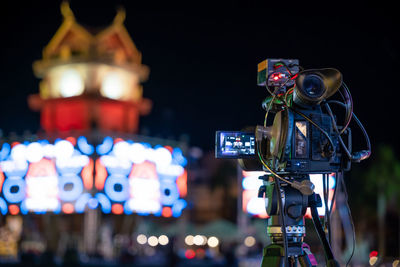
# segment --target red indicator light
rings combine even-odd
[[[369,255],[370,258],[375,257],[379,256],[378,255],[378,252],[376,251],[371,251]]]

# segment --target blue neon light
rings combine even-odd
[[[11,148],[10,144],[6,143],[5,143],[2,145],[2,149],[0,151],[0,161],[2,161],[6,159],[9,154],[11,150]]]
[[[176,200],[171,209],[172,211],[172,216],[175,217],[179,217],[181,214],[183,209],[187,206],[187,202],[183,199],[180,199]]]
[[[127,178],[123,176],[116,175],[112,175],[106,179],[104,189],[105,192],[110,199],[117,202],[121,202],[127,200],[129,197],[129,183]],[[117,186],[121,187],[121,190],[116,190],[116,186]]]
[[[84,193],[79,197],[75,203],[75,211],[78,213],[83,213],[85,209],[85,207],[88,202],[91,198],[91,195],[88,193]]]
[[[160,179],[161,202],[164,205],[168,206],[173,205],[173,204],[179,197],[179,191],[176,184],[174,180],[164,179]]]
[[[3,186],[3,194],[6,200],[10,203],[17,203],[22,201],[25,197],[25,182],[21,177],[12,177],[5,179]],[[15,192],[11,192],[11,191],[12,187],[14,189],[12,191],[16,191]]]
[[[89,199],[88,203],[88,207],[91,209],[95,209],[99,206],[99,202],[98,199],[94,198],[90,198],[92,199]]]
[[[20,205],[20,210],[21,214],[25,214],[24,215],[28,213],[29,210],[28,209],[26,206],[26,200],[23,200]]]
[[[2,214],[2,215],[6,215],[8,211],[8,207],[6,201],[2,198],[0,196],[0,210]]]
[[[93,154],[94,150],[94,149],[93,145],[88,144],[87,138],[83,136],[79,136],[77,140],[77,145],[81,152],[86,155],[90,155]]]
[[[187,160],[183,155],[182,150],[179,148],[174,148],[172,152],[173,162],[184,167],[187,165]]]
[[[76,175],[72,174],[67,174],[65,175],[60,177],[59,180],[59,198],[64,201],[71,201],[75,200],[79,197],[83,190],[83,184],[81,178]],[[71,190],[66,191],[64,187],[67,183],[71,183],[73,185]]]
[[[102,211],[107,214],[111,212],[111,203],[107,196],[102,193],[97,193],[95,196],[96,200],[97,198],[101,206]]]
[[[112,138],[107,136],[103,139],[103,143],[97,146],[96,149],[97,154],[102,155],[104,155],[110,152],[114,143]]]

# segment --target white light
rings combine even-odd
[[[185,243],[189,246],[193,245],[194,244],[193,239],[195,238],[191,235],[189,235],[185,237]]]
[[[156,164],[158,169],[158,167],[161,167],[168,166],[171,162],[172,161],[172,157],[171,152],[167,149],[163,147],[158,147],[160,148],[155,149],[153,153],[153,160]]]
[[[118,159],[124,159],[128,158],[129,150],[130,150],[130,146],[127,142],[123,141],[119,141],[121,142],[117,142],[114,146],[113,151],[115,155]]]
[[[44,151],[41,145],[37,142],[33,142],[29,144],[26,149],[26,159],[30,162],[36,162],[40,161],[43,157],[44,155]]]
[[[119,74],[115,72],[111,72],[107,74],[106,74],[103,79],[100,91],[103,96],[108,98],[115,99],[119,99],[123,96],[124,90],[124,84]]]
[[[374,256],[375,257],[371,257],[369,260],[369,263],[371,266],[375,264],[378,260],[378,257]]]
[[[146,244],[147,240],[147,237],[143,234],[139,234],[137,237],[137,242],[142,245]]]
[[[129,151],[129,155],[128,153],[129,158],[133,163],[138,164],[139,164],[145,161],[146,159],[146,149],[142,144],[138,143],[133,143],[130,148]]]
[[[209,238],[207,242],[208,246],[213,247],[217,247],[219,243],[219,241],[217,237],[212,236],[212,237]]]
[[[160,245],[167,245],[169,243],[169,239],[168,238],[166,235],[161,235],[160,237],[159,235],[158,241]]]
[[[26,158],[26,146],[22,144],[17,144],[19,145],[14,146],[11,151],[11,156],[14,161],[18,161],[25,160]]]
[[[66,97],[70,97],[79,95],[83,93],[84,89],[84,82],[80,74],[77,70],[71,69],[70,69],[63,72],[60,80],[59,81],[59,88],[61,96]]]
[[[254,246],[256,242],[255,238],[252,236],[247,236],[244,241],[245,246],[250,247]]]
[[[394,262],[393,260],[392,267],[398,267],[400,262],[399,260],[395,260]]]
[[[59,141],[54,145],[54,154],[57,159],[66,159],[70,158],[73,154],[74,152],[74,148],[72,144],[69,141],[63,140]]]
[[[155,236],[150,236],[147,241],[149,245],[153,247],[158,245],[158,238]]]
[[[194,244],[198,246],[205,245],[207,242],[207,238],[204,236],[200,235],[196,235],[195,237],[194,235],[193,242]]]
[[[264,198],[260,198],[257,196],[253,196],[255,197],[250,198],[247,204],[246,209],[248,213],[255,215],[262,214],[266,212],[266,207],[268,203],[268,199],[267,198],[263,199]]]

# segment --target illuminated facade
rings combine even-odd
[[[180,147],[172,147],[165,142],[146,142],[141,138],[134,135],[138,129],[139,116],[149,113],[152,101],[142,98],[141,82],[147,79],[149,68],[141,64],[141,55],[135,46],[124,26],[125,11],[119,10],[111,25],[97,33],[90,32],[77,23],[67,2],[62,2],[61,9],[64,20],[59,29],[43,51],[43,58],[33,64],[33,69],[38,78],[42,78],[40,85],[40,94],[30,96],[28,100],[30,107],[41,112],[41,125],[46,134],[38,140],[30,141],[10,141],[0,143],[0,210],[1,214],[25,214],[29,212],[42,213],[81,213],[91,209],[100,209],[103,213],[152,215],[167,217],[179,217],[187,204],[184,198],[187,193],[187,172],[185,168],[187,161]]]

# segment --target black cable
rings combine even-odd
[[[346,186],[344,182],[344,180],[342,176],[339,176],[345,199],[345,204],[348,212],[349,218],[350,216],[350,221],[352,229],[352,251],[350,256],[346,263],[346,267],[348,266],[351,261],[352,257],[354,256],[355,250],[356,239],[355,236],[355,228],[351,212],[351,210],[348,203],[348,196]]]
[[[331,243],[331,239],[330,222],[330,213],[328,205],[329,205],[329,175],[327,174],[323,174],[323,191],[325,208],[325,212],[324,221],[326,228],[325,227],[328,237],[329,243]]]
[[[368,134],[365,129],[363,125],[356,115],[355,116],[354,111],[352,116],[358,125],[362,132],[366,141],[367,145],[367,150],[369,151],[369,155],[371,152],[371,145],[370,140]],[[337,104],[343,107],[345,107],[345,104],[339,101],[334,100],[330,100],[325,103],[332,103]]]

